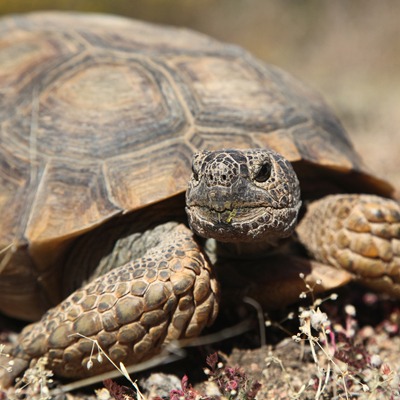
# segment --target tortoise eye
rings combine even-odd
[[[267,181],[271,175],[271,166],[269,163],[265,163],[260,169],[255,177],[255,181],[262,183]]]

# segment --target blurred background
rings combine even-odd
[[[14,0],[0,2],[0,14],[23,12],[45,9],[73,10],[110,13],[159,23],[190,27],[224,41],[235,43],[244,47],[263,60],[286,69],[322,93],[344,124],[370,170],[390,180],[400,193],[400,5],[400,1],[396,0],[281,0],[277,1],[263,0],[57,0]]]

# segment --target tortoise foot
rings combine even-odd
[[[148,251],[143,257],[111,271],[107,274],[98,278],[72,294],[60,304],[46,313],[40,321],[25,328],[20,335],[19,345],[11,355],[28,360],[35,360],[45,355],[48,360],[48,368],[58,376],[72,378],[81,378],[98,374],[113,369],[113,365],[103,357],[97,358],[100,348],[118,365],[121,361],[126,366],[143,361],[160,352],[165,345],[171,341],[199,335],[202,329],[214,320],[218,307],[218,287],[208,262],[201,252],[190,231],[184,225],[178,225],[163,242]]]
[[[298,226],[297,232],[300,240],[316,260],[321,262],[348,270],[363,283],[374,289],[388,293],[392,296],[400,298],[400,205],[396,201],[372,195],[332,195],[315,202],[310,205],[305,216]]]

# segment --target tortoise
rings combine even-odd
[[[239,299],[245,292],[267,306],[292,302],[305,287],[297,272],[304,271],[307,279],[323,278],[323,289],[356,280],[400,298],[400,206],[393,198],[393,187],[369,172],[354,149],[344,129],[320,96],[284,71],[260,61],[242,49],[186,29],[154,25],[115,16],[73,13],[44,12],[3,17],[0,22],[1,144],[0,170],[1,250],[0,311],[12,317],[33,321],[42,318],[24,329],[11,353],[15,361],[12,373],[1,372],[4,386],[40,357],[46,354],[49,368],[58,376],[75,379],[112,369],[111,364],[95,361],[88,369],[94,338],[114,361],[129,365],[151,357],[173,340],[197,335],[216,318],[220,302],[220,279],[223,292]]]

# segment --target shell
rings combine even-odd
[[[201,149],[269,147],[281,153],[293,163],[302,183],[303,197],[310,198],[337,191],[354,191],[373,192],[390,196],[391,186],[367,173],[340,123],[318,95],[280,69],[264,64],[242,49],[185,29],[166,27],[105,15],[49,12],[5,17],[0,22],[0,249],[5,249],[1,262],[0,310],[16,315],[9,307],[20,308],[26,304],[34,316],[46,301],[42,288],[51,287],[59,278],[56,263],[71,240],[113,218],[182,193],[190,174],[192,153]]]

